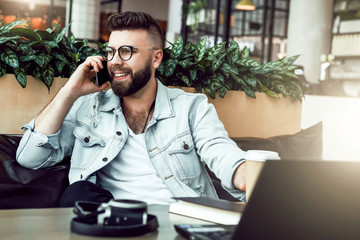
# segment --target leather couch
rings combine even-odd
[[[67,176],[69,169],[69,159],[65,159],[61,164],[49,168],[34,170],[28,169],[21,166],[15,161],[16,150],[21,137],[19,136],[0,135],[0,209],[29,208],[38,208],[57,207],[59,198],[64,190],[69,184]],[[322,124],[321,122],[311,127],[295,134],[278,136],[264,139],[262,138],[232,138],[243,150],[255,149],[260,150],[269,150],[278,152],[282,160],[290,161],[293,160],[322,160]],[[209,171],[220,198],[231,200],[236,200],[221,187],[221,182]]]

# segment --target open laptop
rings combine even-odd
[[[216,239],[223,239],[240,240],[244,239],[259,240],[273,239],[280,240],[286,239],[297,240],[345,240],[360,239],[360,162],[324,161],[273,161],[269,160],[265,164],[247,205],[237,226],[207,225],[175,225],[176,231],[189,239],[199,239],[203,240]],[[217,231],[212,231],[213,227]]]

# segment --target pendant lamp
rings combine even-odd
[[[236,6],[236,9],[243,10],[247,10],[251,11],[256,9],[255,5],[250,1],[252,0],[242,0],[238,2]]]

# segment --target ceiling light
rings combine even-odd
[[[256,9],[255,5],[250,1],[252,0],[242,0],[238,2],[236,6],[236,9],[243,10],[254,10]]]

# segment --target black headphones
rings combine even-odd
[[[137,236],[156,231],[159,225],[156,215],[147,214],[147,205],[145,202],[133,200],[111,200],[106,203],[98,203],[83,201],[77,201],[73,210],[77,217],[73,218],[71,222],[71,231],[78,234],[94,236],[117,237]]]

